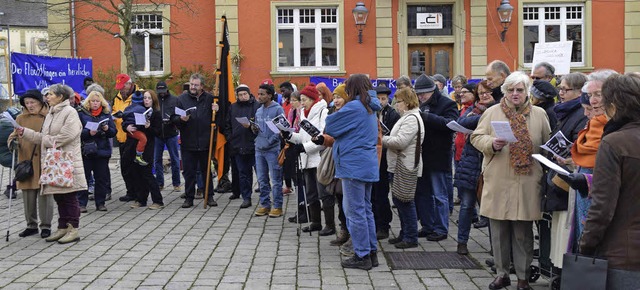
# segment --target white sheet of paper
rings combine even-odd
[[[496,136],[496,137],[505,139],[508,142],[517,142],[517,138],[515,137],[508,121],[491,121],[491,124],[495,132]]]
[[[5,111],[6,112],[3,112],[2,116],[10,122],[14,127],[15,128],[22,128],[13,118],[9,112]]]
[[[99,123],[95,122],[90,122],[90,121],[86,123],[85,128],[86,128],[91,131],[97,131],[99,126]]]
[[[281,131],[287,131],[292,132],[295,130],[292,128],[284,127],[282,124],[278,123],[274,123],[277,129],[279,129]]]
[[[539,154],[532,154],[532,157],[545,165],[559,174],[567,176],[571,174],[570,173],[555,163],[543,156]]]
[[[447,127],[454,131],[463,133],[464,134],[469,134],[473,132],[473,130],[468,129],[458,123],[455,120],[450,122],[447,125]]]
[[[177,107],[175,107],[175,114],[178,115],[182,117],[182,116],[186,116],[186,111],[181,109]]]
[[[145,125],[147,120],[146,119],[145,115],[140,113],[134,113],[135,121],[135,125]]]
[[[266,120],[265,122],[270,130],[276,134],[278,134],[280,133],[278,127],[270,120]]]
[[[245,125],[250,125],[250,122],[248,118],[246,117],[236,117],[236,119],[240,124]]]

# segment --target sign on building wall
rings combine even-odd
[[[532,62],[532,71],[536,64],[542,62],[547,62],[554,66],[556,75],[565,75],[570,73],[572,49],[573,45],[573,41],[562,41],[558,42],[536,43],[534,47],[534,52]]]
[[[442,29],[443,27],[443,14],[441,13],[416,13],[417,21],[417,29]]]
[[[30,89],[36,89],[41,90],[54,84],[61,83],[71,86],[77,92],[84,90],[83,84],[84,78],[92,76],[92,59],[78,59],[31,55],[29,54],[11,53],[11,71],[14,88],[14,94],[21,95]]]

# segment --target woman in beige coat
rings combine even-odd
[[[27,160],[31,160],[34,174],[28,179],[21,181],[17,181],[17,189],[22,190],[25,217],[27,224],[27,228],[18,235],[21,237],[27,237],[38,233],[38,215],[40,219],[41,238],[46,238],[50,236],[51,232],[51,223],[53,216],[53,196],[40,194],[39,175],[40,177],[40,159],[41,153],[40,146],[26,140],[22,140],[19,144],[18,153],[18,163]],[[23,113],[16,118],[16,122],[22,126],[40,132],[45,118],[48,112],[48,108],[44,103],[42,93],[38,90],[28,90],[25,94],[20,97],[20,103],[23,107]],[[8,137],[8,143],[17,142],[17,134],[15,131]]]
[[[78,192],[87,189],[81,152],[80,137],[82,126],[76,110],[70,106],[69,99],[74,96],[73,89],[66,85],[56,84],[50,87],[46,96],[50,109],[44,121],[41,133],[29,128],[16,129],[21,139],[41,145],[41,151],[45,153],[48,148],[55,146],[63,151],[72,153],[74,159],[73,186],[68,188],[46,185],[42,185],[42,195],[53,195],[58,207],[58,229],[53,235],[45,240],[49,242],[57,241],[62,244],[78,241],[79,237],[78,231],[80,212],[77,197]]]
[[[541,219],[540,200],[540,183],[542,175],[542,166],[530,156],[540,151],[540,146],[549,139],[550,128],[547,115],[543,109],[531,105],[529,94],[531,82],[528,76],[521,72],[515,72],[507,77],[501,88],[505,96],[499,104],[487,109],[481,118],[477,128],[471,135],[471,144],[483,153],[484,184],[480,214],[489,218],[492,233],[491,239],[498,277],[489,285],[489,289],[500,289],[511,284],[508,274],[511,260],[509,252],[513,252],[513,260],[518,280],[517,289],[531,289],[528,283],[529,267],[533,258],[533,221]],[[492,121],[503,121],[509,124],[518,142],[509,142],[502,138],[497,138],[492,125]]]

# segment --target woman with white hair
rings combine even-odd
[[[530,155],[541,152],[540,146],[548,140],[550,131],[548,118],[544,110],[531,104],[530,95],[531,79],[523,72],[514,72],[507,77],[501,88],[504,95],[499,105],[488,108],[480,119],[477,129],[471,134],[471,144],[483,153],[483,168],[484,184],[480,214],[489,218],[492,232],[491,239],[493,252],[498,275],[494,281],[489,285],[489,289],[500,289],[511,284],[509,277],[509,270],[512,254],[518,280],[517,289],[531,289],[528,281],[530,265],[533,259],[533,221],[541,219],[540,200],[540,183],[543,172],[541,166]],[[498,137],[492,125],[494,121],[507,122],[517,140],[513,143]]]

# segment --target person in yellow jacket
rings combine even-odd
[[[125,74],[118,74],[116,77],[116,82],[115,89],[119,91],[113,100],[112,109],[115,124],[117,129],[116,138],[119,144],[120,162],[120,167],[126,189],[126,195],[120,197],[119,200],[125,202],[135,200],[136,192],[133,192],[133,185],[136,181],[129,178],[135,175],[129,174],[132,167],[133,161],[135,158],[135,147],[137,140],[131,138],[127,138],[127,133],[123,127],[122,129],[122,116],[125,109],[127,107],[131,104],[131,96],[136,93],[144,93],[131,79],[129,75]]]

